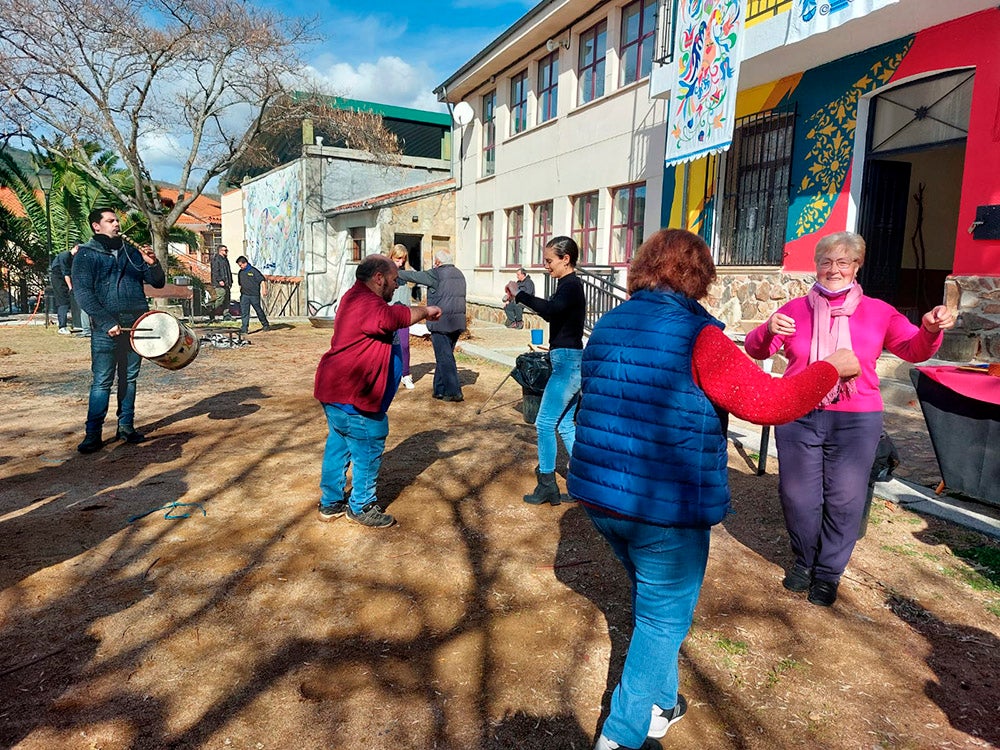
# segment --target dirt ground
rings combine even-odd
[[[311,394],[315,363],[328,344],[330,331],[290,325],[252,335],[253,346],[234,350],[205,347],[191,366],[175,373],[144,363],[139,389],[137,425],[150,439],[137,447],[116,443],[91,456],[78,455],[89,383],[89,345],[38,327],[0,327],[0,746],[23,748],[324,748],[353,749],[590,748],[622,665],[630,631],[629,591],[620,568],[578,505],[532,508],[520,500],[533,487],[534,432],[518,413],[519,389],[509,382],[480,416],[476,413],[507,371],[474,358],[459,358],[467,401],[456,405],[431,399],[432,351],[424,341],[413,345],[415,391],[400,393],[394,404],[378,495],[400,522],[388,531],[317,521],[318,477],[326,424]],[[733,513],[713,531],[711,559],[693,629],[682,651],[681,684],[691,709],[663,740],[666,748],[976,748],[1000,746],[1000,583],[969,560],[999,554],[979,535],[878,502],[832,609],[819,608],[781,588],[782,566],[790,561],[772,474],[757,478],[732,451]]]

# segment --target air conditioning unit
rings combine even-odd
[[[172,283],[179,286],[188,286],[191,282],[191,278],[188,276],[174,276],[172,279]]]

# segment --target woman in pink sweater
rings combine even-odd
[[[745,348],[750,356],[764,360],[783,348],[789,363],[785,375],[794,375],[839,348],[853,349],[862,367],[858,376],[841,380],[817,408],[797,421],[774,428],[780,465],[779,494],[795,560],[782,584],[792,592],[808,592],[809,603],[829,607],[836,600],[838,584],[857,540],[867,492],[868,478],[882,430],[883,405],[875,365],[884,348],[906,361],[917,362],[930,358],[940,346],[943,330],[954,326],[954,317],[944,305],[925,313],[918,328],[885,302],[865,296],[855,278],[865,259],[865,240],[852,232],[841,232],[821,238],[815,252],[817,282],[806,296],[790,301],[746,337]]]

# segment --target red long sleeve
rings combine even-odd
[[[775,378],[764,372],[738,348],[736,344],[713,324],[705,327],[696,340],[692,360],[692,370],[695,381],[705,392],[711,402],[739,418],[758,424],[774,425],[793,421],[811,411],[836,384],[839,378],[836,367],[824,361],[814,363],[797,375]]]

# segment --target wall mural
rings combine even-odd
[[[246,254],[250,261],[267,276],[300,276],[301,226],[303,207],[301,201],[301,184],[298,166],[290,166],[244,186]]]

